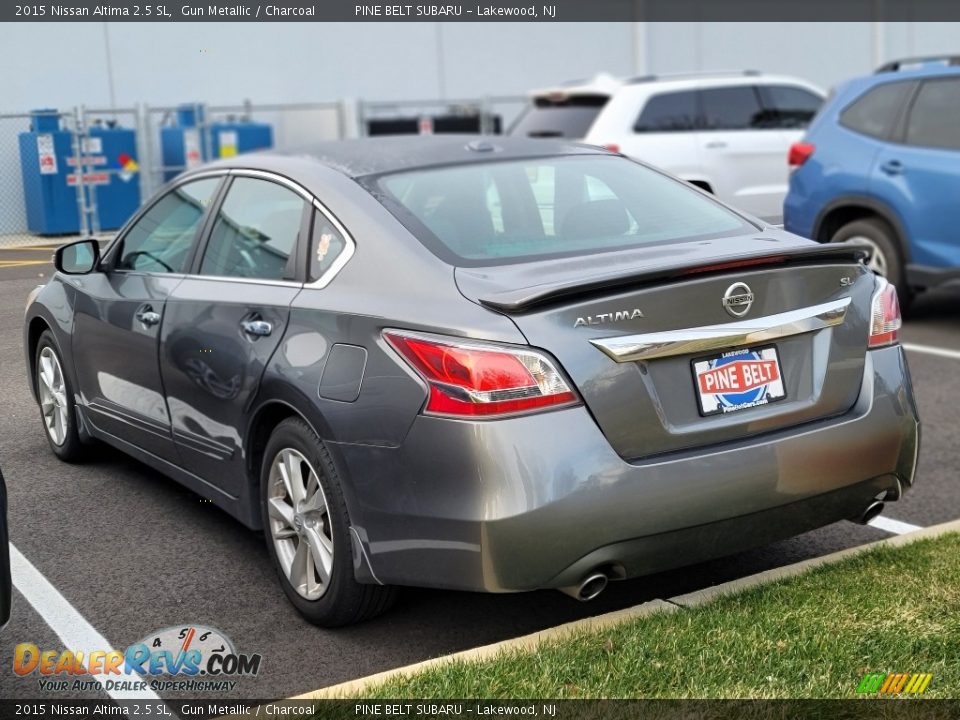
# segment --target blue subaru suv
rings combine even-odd
[[[784,207],[784,224],[788,231],[823,242],[854,240],[873,246],[872,268],[896,285],[902,306],[907,306],[917,292],[960,277],[960,56],[897,60],[881,67],[875,74],[846,82],[834,91],[810,126],[805,138],[791,147],[788,162],[793,170]]]

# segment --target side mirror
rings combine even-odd
[[[57,271],[70,275],[81,275],[90,273],[97,269],[100,259],[100,252],[99,243],[93,239],[85,239],[65,245],[57,249],[54,256],[54,264]]]

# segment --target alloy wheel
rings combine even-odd
[[[279,563],[291,585],[301,596],[309,600],[316,600],[326,592],[329,586],[333,567],[334,549],[331,521],[326,499],[317,474],[303,454],[293,448],[285,448],[277,453],[271,465],[267,498],[270,531]]]
[[[39,357],[37,386],[44,423],[49,436],[55,445],[60,446],[65,442],[67,435],[69,418],[65,383],[61,366],[57,356],[53,349],[48,346],[42,349]]]

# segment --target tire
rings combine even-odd
[[[901,310],[905,311],[912,302],[914,295],[913,289],[906,283],[905,266],[902,253],[894,231],[887,222],[879,218],[867,218],[848,223],[840,228],[831,239],[831,242],[843,242],[849,240],[861,240],[874,247],[874,254],[867,266],[885,277],[896,287]]]
[[[85,449],[77,430],[77,417],[72,386],[68,375],[63,371],[64,361],[51,332],[46,329],[39,338],[35,352],[35,386],[46,438],[51,449],[58,458],[67,462],[74,462],[83,458]]]
[[[329,628],[349,625],[367,620],[387,610],[395,599],[395,587],[358,583],[354,578],[350,521],[336,469],[325,446],[306,423],[298,418],[288,418],[277,426],[266,445],[260,480],[261,509],[265,540],[284,593],[304,618],[316,625]],[[321,565],[326,569],[327,579],[323,579],[313,560],[315,551],[321,558]],[[287,484],[280,469],[281,461],[291,484]],[[298,503],[292,502],[291,491],[298,495]]]

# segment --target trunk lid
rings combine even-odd
[[[625,459],[634,460],[679,450],[735,440],[845,413],[857,400],[863,375],[874,277],[860,262],[864,249],[854,245],[821,245],[773,231],[762,236],[679,243],[596,255],[485,268],[456,268],[456,280],[463,295],[511,318],[533,347],[543,348],[558,359],[613,448]],[[749,394],[727,392],[706,396],[721,409],[705,415],[698,393],[704,370],[740,359],[761,369],[739,371],[755,380],[751,393],[778,394],[774,385],[757,385],[772,354],[737,355],[715,362],[725,352],[772,348],[776,351],[784,398],[728,412],[721,410],[723,401],[747,402]],[[744,312],[743,295],[752,294],[752,302]]]

